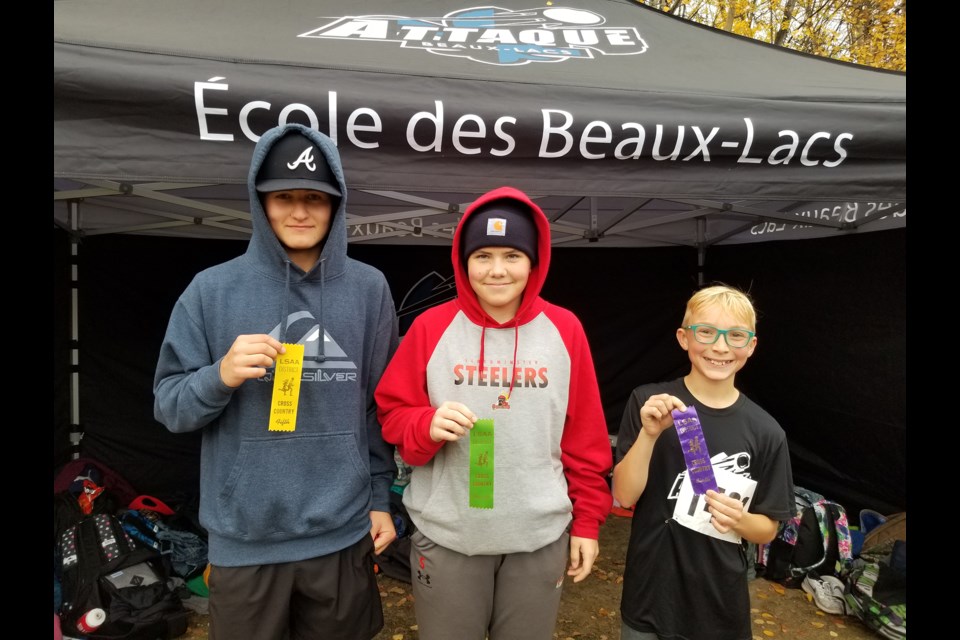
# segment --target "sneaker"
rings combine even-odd
[[[844,615],[846,611],[844,596],[845,586],[841,580],[834,576],[825,576],[821,578],[812,573],[802,581],[802,589],[813,597],[814,602],[818,608],[827,613],[838,615]]]

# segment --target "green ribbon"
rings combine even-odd
[[[476,422],[470,432],[469,507],[478,508],[492,509],[494,505],[493,499],[494,477],[494,419],[481,419]]]

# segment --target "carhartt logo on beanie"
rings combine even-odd
[[[338,183],[323,154],[314,142],[299,132],[291,132],[278,140],[270,149],[257,175],[256,186],[257,191],[262,193],[292,189],[310,189],[324,192],[338,197],[342,195]]]
[[[486,204],[474,211],[467,220],[460,236],[462,259],[465,265],[470,254],[482,247],[510,247],[520,250],[530,258],[532,264],[536,265],[538,256],[538,234],[532,212],[528,206],[522,202],[510,199],[501,199]]]

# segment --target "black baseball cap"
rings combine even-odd
[[[270,149],[258,172],[256,180],[256,190],[262,193],[294,189],[308,189],[324,192],[338,197],[342,195],[337,180],[327,162],[326,158],[314,141],[297,131],[293,131],[280,138]]]

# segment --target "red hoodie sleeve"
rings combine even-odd
[[[402,339],[398,348],[380,380],[375,393],[378,417],[380,421],[384,440],[397,446],[399,454],[407,464],[418,466],[426,464],[445,443],[432,441],[429,434],[431,421],[436,410],[431,404],[427,390],[426,367],[443,329],[449,321],[443,322],[443,318],[450,315],[443,306],[429,310],[417,318]]]
[[[581,324],[572,313],[561,323],[568,326],[561,332],[571,357],[571,383],[566,420],[561,441],[561,459],[568,485],[568,493],[573,505],[573,518],[570,535],[594,539],[598,538],[599,530],[612,506],[612,497],[607,479],[612,463],[612,452],[591,352]]]

